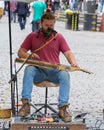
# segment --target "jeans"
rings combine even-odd
[[[103,1],[99,1],[98,6],[98,10],[101,14],[103,10],[104,2]]]
[[[58,2],[54,2],[55,9],[56,10],[54,11],[59,10],[60,6],[60,3]]]
[[[72,0],[74,1],[70,1],[70,9],[72,10],[76,10],[77,8],[77,4],[79,4],[75,1],[77,0]]]
[[[13,19],[15,23],[16,21],[16,12],[14,12],[10,11],[10,17],[11,23]]]
[[[64,105],[68,104],[69,99],[70,83],[70,77],[69,73],[65,71],[61,71],[54,69],[44,69],[32,66],[27,66],[25,69],[24,73],[23,82],[22,97],[23,98],[27,98],[29,102],[30,100],[31,102],[31,95],[33,87],[33,83],[36,82],[40,82],[45,80],[50,81],[54,83],[58,83],[60,84],[59,91],[59,98],[58,105],[59,107]]]
[[[18,19],[20,26],[21,30],[24,29],[25,29],[26,19],[26,15],[18,15]]]
[[[32,32],[34,32],[40,28],[40,25],[39,27],[40,23],[39,21],[32,21]]]

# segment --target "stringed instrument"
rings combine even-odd
[[[69,72],[76,71],[80,71],[90,74],[91,74],[93,73],[89,71],[81,68],[79,67],[74,67],[61,64],[57,64],[46,62],[35,60],[28,59],[26,62],[26,64],[33,65],[31,66],[36,66],[42,68],[48,68],[53,69],[51,68],[55,69]],[[21,58],[16,58],[15,61],[19,63],[24,63],[25,61],[25,59]]]

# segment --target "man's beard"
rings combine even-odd
[[[41,29],[42,34],[43,33],[45,37],[47,36],[51,36],[53,29],[51,28],[46,29],[48,30],[44,30],[42,27]]]

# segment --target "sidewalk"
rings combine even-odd
[[[88,118],[87,122],[90,126],[91,120],[96,119],[94,118],[98,117],[102,118],[102,110],[104,107],[104,33],[100,32],[86,31],[76,31],[66,30],[65,27],[65,23],[63,22],[56,21],[56,24],[55,29],[62,34],[63,34],[75,55],[77,60],[80,67],[88,70],[94,73],[92,74],[88,74],[80,71],[72,72],[70,73],[71,77],[70,101],[70,109],[71,111],[75,111],[88,112]],[[10,97],[10,92],[8,88],[9,85],[8,82],[10,78],[10,69],[9,65],[10,61],[9,60],[10,56],[9,52],[8,24],[8,20],[6,16],[4,16],[0,22],[0,90],[1,88],[0,95],[1,95],[0,100],[0,104],[2,104],[6,101],[7,101],[6,106],[10,106],[11,99],[7,97]],[[14,61],[17,55],[17,52],[21,43],[24,39],[27,34],[31,32],[31,24],[27,21],[26,29],[22,31],[20,30],[19,25],[18,23],[12,23],[12,37],[13,67],[14,65]],[[35,86],[32,95],[32,102],[34,103],[39,101],[40,102],[42,101],[43,93],[43,88],[37,88]],[[49,100],[56,101],[57,101],[58,93],[58,88],[50,88],[49,91]],[[22,79],[24,67],[18,75],[18,79],[19,101],[21,97]],[[63,55],[61,53],[60,57],[62,65],[63,64],[68,64]],[[17,66],[17,70],[18,68],[21,64],[18,64]],[[14,71],[14,66],[13,68],[13,73]]]

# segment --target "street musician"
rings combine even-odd
[[[18,56],[21,58],[25,58],[26,60],[27,56],[29,59],[36,60],[53,63],[55,64],[59,64],[60,63],[59,56],[61,51],[65,57],[68,61],[71,66],[78,67],[78,65],[75,59],[74,55],[71,50],[63,36],[59,33],[54,30],[55,21],[55,17],[51,12],[47,12],[42,16],[40,24],[40,29],[36,31],[29,34],[23,42],[20,47],[18,51]],[[22,108],[20,108],[19,112],[19,116],[27,116],[30,112],[30,106],[29,104],[31,100],[31,95],[33,87],[33,83],[35,82],[39,82],[47,80],[48,81],[50,81],[54,83],[59,83],[60,87],[59,88],[59,96],[58,100],[59,116],[62,120],[66,122],[70,122],[72,119],[71,115],[68,113],[67,109],[69,106],[70,100],[70,75],[68,72],[60,70],[55,69],[39,68],[41,67],[32,66],[28,65],[30,66],[26,66],[24,73],[23,81],[22,96],[21,100],[23,104]],[[29,53],[30,51],[31,53],[31,54]]]

